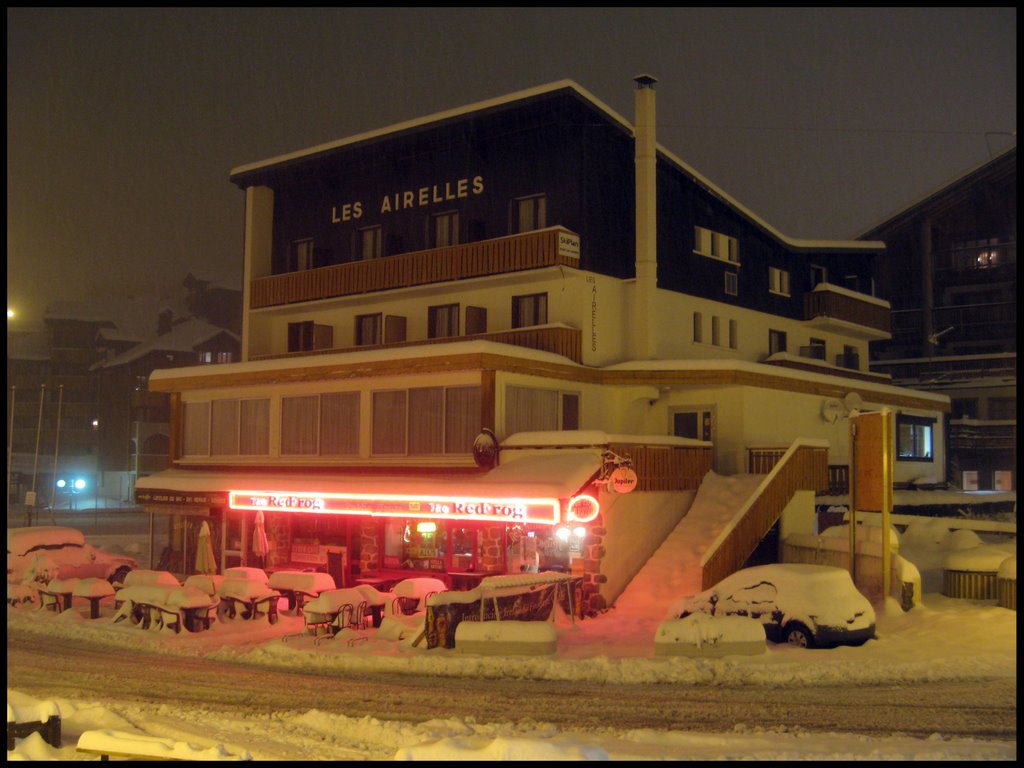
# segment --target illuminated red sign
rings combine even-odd
[[[440,519],[478,520],[556,525],[560,519],[560,504],[558,499],[497,499],[434,497],[417,497],[383,494],[362,494],[250,491],[239,490],[229,492],[229,505],[231,509],[322,513],[384,517],[414,517]]]

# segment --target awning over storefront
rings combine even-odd
[[[260,470],[217,471],[174,469],[139,479],[136,484],[136,500],[145,504],[210,503],[213,498],[234,509],[361,515],[380,517],[411,516],[552,524],[567,522],[578,508],[577,520],[592,513],[592,506],[570,504],[600,471],[602,451],[594,449],[524,452],[488,471],[461,475],[440,473],[378,474],[339,469],[336,473],[285,472],[279,467]]]

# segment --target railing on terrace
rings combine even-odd
[[[565,237],[577,237],[564,228],[552,228],[506,237],[312,269],[257,278],[251,282],[251,309],[351,295],[355,294],[484,276],[559,265],[579,267],[578,245],[575,253],[559,248]]]
[[[385,344],[325,349],[277,354],[253,355],[251,360],[260,360],[308,356],[383,349],[393,349],[431,344],[439,344],[466,341],[492,341],[557,354],[578,363],[582,362],[582,335],[579,329],[566,326],[533,327],[466,336],[448,337],[389,343]]]
[[[1001,269],[1012,269],[1016,263],[1016,241],[1001,242],[936,251],[933,257],[935,269],[939,271],[963,271],[981,273],[991,273]]]
[[[891,311],[888,306],[871,301],[859,299],[847,293],[829,289],[818,285],[819,290],[808,291],[804,298],[804,316],[806,320],[824,317],[832,318],[863,326],[884,333],[891,333]]]
[[[708,589],[726,576],[741,568],[780,516],[795,492],[799,490],[822,492],[828,488],[828,448],[798,440],[782,456],[745,506],[740,509],[702,558],[702,589]]]
[[[696,490],[707,473],[712,467],[712,447],[661,446],[630,444],[611,444],[607,447],[615,453],[630,458],[638,478],[637,491],[665,491]]]
[[[773,447],[747,447],[747,473],[752,474],[768,474],[787,451],[787,447],[771,446]],[[830,463],[827,467],[827,489],[817,491],[821,495],[826,494],[832,496],[846,495],[849,491],[849,464],[832,465]]]
[[[1016,423],[998,422],[988,422],[976,420],[950,420],[948,443],[950,449],[965,450],[1006,450],[1015,448],[1017,436]]]

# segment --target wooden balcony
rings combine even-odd
[[[814,325],[823,329],[856,335],[871,340],[885,340],[891,337],[891,310],[888,304],[871,297],[858,298],[854,292],[826,284],[821,284],[813,290],[806,293],[804,299],[804,319]]]
[[[561,227],[552,228],[506,237],[312,269],[258,278],[252,281],[250,309],[254,309],[455,280],[561,265],[579,267],[579,238]]]
[[[556,354],[578,363],[582,363],[582,334],[579,329],[560,325],[531,327],[464,336],[425,339],[376,345],[359,346],[277,354],[260,355],[252,356],[252,360],[261,360],[386,349],[395,349],[430,344],[440,344],[464,341],[492,341]]]

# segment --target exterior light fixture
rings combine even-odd
[[[571,533],[568,528],[561,527],[555,530],[555,535],[560,541],[565,542],[569,540]]]

